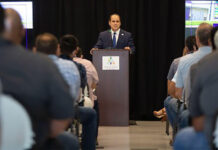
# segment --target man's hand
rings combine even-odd
[[[92,48],[90,51],[91,56],[92,55],[94,50],[98,50],[98,48]]]
[[[197,131],[202,131],[204,129],[204,125],[205,117],[204,116],[200,116],[198,117],[192,118],[192,124],[196,132]]]
[[[124,50],[132,51],[130,50],[132,49],[128,46],[123,48],[125,49]]]
[[[50,137],[54,138],[58,136],[59,134],[63,133],[68,126],[72,120],[70,119],[66,119],[64,120],[51,120],[50,129]]]

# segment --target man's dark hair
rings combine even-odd
[[[79,46],[79,42],[77,38],[73,35],[67,34],[69,35],[63,35],[65,36],[61,37],[60,41],[60,45],[61,51],[63,54],[70,54]]]
[[[214,42],[215,35],[218,30],[218,27],[214,27],[211,32],[211,41],[213,50],[216,50],[217,49],[215,45],[215,40]]]
[[[201,28],[197,29],[197,32],[196,33],[199,39],[199,42],[203,45],[208,46],[209,44],[209,40],[211,36],[211,34],[212,26],[206,23],[203,23],[198,26]]]
[[[37,51],[48,54],[56,54],[57,49],[58,45],[58,41],[56,37],[52,34],[48,33],[43,33],[45,34],[42,34],[38,36],[37,37],[35,43],[35,44]]]
[[[185,41],[185,46],[188,48],[189,52],[192,52],[194,49],[195,46],[197,50],[198,48],[196,43],[196,39],[194,35],[192,36],[188,36]]]
[[[0,33],[2,33],[4,29],[4,10],[1,5],[0,3]]]
[[[120,15],[117,13],[114,13],[110,14],[108,21],[111,21],[111,17],[114,15],[120,16],[119,17],[121,22],[121,20]]]

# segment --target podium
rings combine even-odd
[[[100,125],[107,126],[128,126],[129,124],[129,51],[118,49],[114,50],[102,49],[100,50],[93,51],[93,63],[96,68],[97,71],[99,76],[99,84],[97,88],[97,92],[96,93],[98,98],[100,114]]]

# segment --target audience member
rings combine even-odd
[[[181,57],[175,59],[174,60],[171,65],[168,74],[167,79],[168,94],[169,96],[165,99],[164,104],[164,108],[157,112],[155,112],[153,113],[160,116],[164,116],[167,112],[167,117],[171,125],[173,126],[175,125],[175,121],[177,109],[177,107],[172,107],[170,106],[175,106],[170,103],[175,103],[176,106],[177,100],[173,97],[175,97],[175,83],[172,81],[173,77],[175,74],[176,73],[179,62],[179,61]],[[183,56],[188,54],[192,53],[197,50],[197,48],[195,36],[190,36],[186,38],[185,42],[185,46],[183,50]]]
[[[185,91],[184,89],[186,86],[186,82],[188,75],[189,70],[191,66],[192,65],[196,63],[201,59],[207,55],[212,52],[210,37],[212,26],[206,23],[201,23],[203,24],[200,24],[196,31],[196,38],[197,46],[199,47],[198,51],[197,51],[192,54],[187,55],[182,57],[180,60],[176,74],[174,76],[173,80],[176,84],[176,95],[175,93],[176,98],[180,100],[182,103],[181,107],[178,113],[179,114],[176,119],[178,122],[179,128],[183,128],[189,125],[189,112],[186,108],[188,103],[184,102],[184,95],[187,94],[183,92]],[[178,107],[176,102],[174,102],[171,107],[176,108]]]
[[[218,108],[218,104],[216,99],[218,95],[217,91],[218,83],[216,78],[218,75],[218,71],[216,68],[216,63],[218,63],[218,52],[216,51],[201,59],[197,64],[192,66],[190,70],[190,74],[191,90],[189,100],[189,107],[190,115],[192,118],[192,123],[193,127],[186,128],[180,131],[177,136],[175,141],[174,148],[177,150],[181,150],[179,149],[186,150],[191,149],[195,150],[200,149],[207,150],[211,149],[209,141],[212,137],[212,128],[213,118],[217,113]],[[216,32],[214,38],[214,48],[217,49],[218,45],[218,32]]]
[[[21,38],[20,40],[13,41],[11,37],[8,36],[9,34],[4,33],[5,39],[3,37],[4,14],[3,10],[0,5],[0,8],[0,76],[3,86],[3,92],[10,95],[20,102],[26,109],[30,115],[33,127],[35,134],[35,146],[31,149],[50,149],[47,147],[54,147],[58,143],[57,138],[64,132],[66,128],[69,124],[73,115],[73,100],[69,92],[69,87],[61,76],[57,68],[53,62],[45,56],[38,54],[34,54],[28,51],[21,46],[14,45],[11,42],[18,44],[22,40],[22,36],[16,36]],[[23,30],[20,17],[14,10],[9,10],[10,15],[15,15],[11,18],[17,18],[12,21],[7,23],[6,23],[6,32],[13,28],[7,27],[8,26],[14,27]],[[78,144],[74,144],[76,145],[67,148],[71,148],[78,149]],[[65,138],[74,141],[74,137],[69,136]],[[60,149],[65,149],[61,146],[71,146],[61,143]],[[20,25],[12,25],[9,23],[16,23]],[[18,30],[12,30],[15,32],[23,32]],[[10,35],[14,36],[15,33]]]
[[[82,134],[82,149],[85,150],[93,150],[95,149],[96,139],[96,133],[97,127],[96,114],[95,110],[91,108],[79,107],[78,106],[78,111],[77,116],[82,124],[83,125]],[[60,40],[61,55],[60,57],[66,60],[70,60],[72,62],[76,63],[77,66],[80,71],[80,73],[84,71],[80,69],[84,67],[86,78],[90,79],[86,72],[88,72],[82,64],[78,63],[73,60],[73,54],[77,48],[79,44],[78,45],[78,40],[75,36],[71,35],[64,35]],[[82,86],[81,86],[82,89],[86,88]],[[80,81],[82,82],[83,79]],[[81,77],[82,79],[83,77],[83,76]]]
[[[99,110],[97,97],[94,93],[93,90],[94,92],[99,81],[98,74],[95,67],[94,66],[89,60],[83,58],[83,55],[82,50],[83,49],[79,48],[75,50],[74,50],[73,54],[75,51],[76,56],[73,57],[73,59],[74,61],[79,63],[85,66],[86,70],[88,84],[89,90],[89,95],[91,99],[94,103],[94,108],[97,114],[97,125],[96,142],[97,142],[98,131],[99,121]]]

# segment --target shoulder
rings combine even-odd
[[[105,35],[111,32],[109,31],[111,30],[107,30],[100,32],[99,36],[100,35]]]
[[[189,53],[191,54],[188,54],[184,56],[181,57],[179,61],[179,65],[183,65],[189,62],[193,57],[193,53]]]
[[[217,66],[218,60],[218,50],[217,52],[213,52],[209,54],[200,60],[198,61],[200,62],[196,63],[196,67],[198,67],[198,70],[205,74],[204,72],[212,72],[217,70],[214,68],[218,68],[215,66]]]
[[[179,58],[175,58],[172,63],[172,65],[178,65],[181,58],[180,56]]]
[[[131,36],[131,33],[122,29],[120,29],[120,33],[126,35],[127,36]]]

